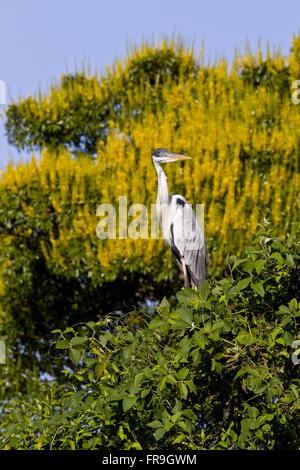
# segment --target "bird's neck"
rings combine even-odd
[[[168,192],[167,177],[165,173],[161,167],[158,163],[154,161],[154,166],[156,170],[158,178],[158,187],[157,200],[157,204],[168,204]]]

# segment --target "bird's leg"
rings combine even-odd
[[[183,256],[181,259],[181,261],[183,270],[184,280],[184,286],[185,288],[189,287],[189,281],[187,271],[186,264]]]

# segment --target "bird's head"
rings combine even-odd
[[[154,151],[152,157],[153,161],[154,161],[160,164],[163,163],[167,163],[176,161],[181,160],[191,159],[191,157],[178,154],[170,152],[169,151],[165,149],[159,148]]]

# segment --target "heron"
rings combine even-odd
[[[208,255],[204,233],[194,212],[191,206],[183,196],[178,194],[172,195],[168,193],[167,177],[160,164],[190,159],[191,157],[171,152],[160,147],[153,152],[152,159],[158,178],[158,188],[156,206],[157,216],[162,232],[163,238],[171,250],[183,274],[185,288],[191,286],[197,290],[206,277],[206,272],[208,259]]]

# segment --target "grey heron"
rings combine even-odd
[[[190,157],[170,152],[165,149],[159,148],[153,152],[152,159],[158,178],[158,188],[156,206],[158,220],[162,230],[163,239],[171,249],[182,272],[184,277],[184,287],[191,285],[197,289],[206,278],[206,271],[208,256],[204,234],[197,218],[191,206],[183,196],[177,194],[170,196],[168,192],[167,177],[160,164],[190,159]]]

